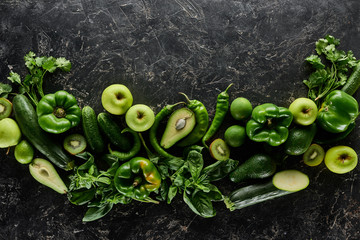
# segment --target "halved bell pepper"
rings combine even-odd
[[[117,190],[124,195],[133,199],[141,201],[149,201],[149,194],[159,188],[161,184],[161,176],[156,167],[151,161],[145,158],[141,157],[136,157],[121,165],[117,170],[114,177],[114,184]]]
[[[36,109],[38,118],[38,122],[40,126],[43,130],[48,132],[57,134],[62,133],[79,124],[81,119],[81,110],[77,103],[77,101],[75,97],[69,93],[63,90],[61,90],[52,94],[48,94],[41,98],[38,104]]]
[[[253,110],[251,119],[247,122],[246,127],[246,132],[249,138],[254,141],[259,142],[266,142],[272,146],[277,146],[283,143],[287,140],[288,134],[288,128],[293,120],[293,116],[291,112],[287,108],[283,107],[279,107],[274,104],[270,103],[265,103],[254,108]]]
[[[338,133],[346,131],[350,124],[354,123],[356,118],[359,114],[359,108],[357,100],[355,98],[341,90],[334,90],[327,95],[318,113],[317,120],[318,125],[328,132],[334,133]]]

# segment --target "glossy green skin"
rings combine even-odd
[[[278,146],[286,141],[288,136],[288,128],[293,120],[293,116],[291,112],[287,108],[283,107],[279,107],[273,104],[269,103],[265,103],[254,108],[252,114],[252,118],[247,122],[246,127],[246,132],[249,138],[254,141],[259,142],[266,142],[272,146]]]
[[[102,136],[99,128],[95,111],[89,106],[85,106],[82,110],[82,124],[84,135],[89,146],[91,150],[97,153],[103,152],[105,148],[105,144],[102,138]]]
[[[202,140],[203,145],[207,147],[206,142],[208,140],[214,135],[221,125],[229,109],[229,94],[227,93],[228,89],[233,85],[231,83],[225,90],[218,95],[217,99],[216,110],[214,118],[209,128],[203,137]]]
[[[138,133],[133,130],[129,128],[127,128],[123,130],[122,133],[127,132],[131,133],[133,137],[133,144],[132,148],[128,151],[127,152],[115,151],[112,150],[109,144],[109,153],[115,156],[121,161],[125,161],[130,159],[134,157],[140,151],[141,147],[141,141],[139,136]]]
[[[208,128],[209,124],[209,118],[207,110],[205,106],[200,101],[196,100],[189,100],[187,96],[184,93],[183,95],[187,98],[188,102],[187,107],[192,110],[195,114],[196,122],[196,124],[194,128],[189,135],[188,135],[177,144],[177,146],[182,147],[189,146],[194,144],[201,140],[202,138],[205,134]]]
[[[238,166],[235,170],[231,172],[229,176],[231,181],[237,183],[250,179],[262,179],[270,176],[274,174],[276,170],[276,164],[270,156],[266,154],[260,154],[260,153],[252,156],[248,159],[242,164]]]
[[[308,126],[297,126],[293,128],[289,131],[289,135],[288,138],[284,144],[284,149],[286,154],[291,155],[300,155],[306,152],[313,140],[317,131],[317,128],[315,123],[312,124]]]
[[[157,130],[162,120],[173,112],[178,103],[171,105],[167,105],[161,109],[159,113],[156,114],[154,123],[150,129],[149,130],[149,137],[150,143],[156,152],[161,156],[167,158],[174,158],[174,156],[163,149],[159,143],[156,136],[157,132]]]
[[[334,133],[338,133],[346,131],[350,124],[353,123],[359,114],[359,108],[358,103],[355,98],[348,94],[339,90],[335,90],[328,94],[319,111],[317,118],[317,122],[320,127],[329,132]]]
[[[114,178],[114,184],[117,190],[121,193],[128,197],[132,198],[136,200],[146,200],[151,192],[155,191],[160,188],[161,182],[161,177],[157,169],[153,163],[149,160],[145,158],[141,157],[136,157],[121,165],[116,172]]]
[[[38,122],[42,129],[48,132],[56,134],[62,133],[79,124],[81,119],[81,110],[77,103],[77,101],[75,97],[69,93],[63,90],[60,90],[53,94],[48,94],[43,97],[39,102],[36,109],[38,118]],[[65,112],[57,115],[57,109],[61,109]]]
[[[106,137],[108,138],[109,142],[118,148],[122,151],[128,151],[132,148],[131,143],[127,137],[122,131],[119,126],[111,117],[109,113],[103,112],[98,114],[97,119],[99,127]]]
[[[35,110],[31,102],[26,96],[22,95],[16,95],[13,99],[13,108],[15,115],[16,120],[23,134],[30,143],[40,152],[48,159],[58,167],[67,170],[71,170],[74,166],[74,162],[69,156],[63,149],[62,146],[55,142],[48,134],[43,131],[39,125],[37,115]]]

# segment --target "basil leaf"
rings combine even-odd
[[[0,97],[5,98],[7,98],[9,93],[11,93],[12,89],[11,85],[2,83],[0,83]]]
[[[82,220],[84,222],[88,222],[93,221],[99,219],[103,217],[110,212],[113,206],[113,204],[111,203],[106,203],[102,205],[101,205],[98,207],[90,207],[85,214]]]
[[[202,154],[195,150],[191,150],[188,155],[187,159],[186,159],[188,164],[189,170],[191,174],[191,175],[195,181],[198,179],[203,168],[203,161]]]
[[[68,193],[68,198],[70,202],[76,205],[83,205],[91,201],[94,197],[96,192],[96,188],[92,188],[88,189],[81,189],[73,191]]]
[[[176,195],[178,191],[178,187],[173,185],[169,187],[167,198],[167,203],[170,204],[172,200]]]
[[[238,166],[239,162],[238,160],[228,159],[224,161],[218,161],[208,166],[203,169],[202,174],[206,174],[208,177],[206,178],[210,181],[217,181],[222,179],[228,175],[231,172]]]

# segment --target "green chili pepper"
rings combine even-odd
[[[136,157],[121,165],[117,170],[114,177],[114,184],[117,190],[122,194],[128,197],[132,198],[136,200],[148,202],[154,202],[154,200],[150,199],[149,196],[150,193],[160,188],[161,182],[161,176],[158,171],[155,165],[149,160],[145,158],[141,157]]]
[[[287,140],[288,136],[288,129],[293,119],[293,115],[287,108],[283,107],[279,107],[271,103],[265,103],[254,108],[252,114],[252,118],[247,122],[246,127],[246,132],[249,138],[254,141],[259,142],[266,142],[272,146],[277,146],[283,143]]]
[[[132,148],[127,152],[113,151],[110,146],[110,143],[108,146],[110,154],[114,155],[115,156],[121,161],[129,160],[130,159],[134,157],[140,151],[141,147],[141,143],[140,138],[137,132],[134,131],[129,128],[125,128],[121,133],[128,132],[132,134],[134,143]]]
[[[45,95],[39,102],[36,109],[38,117],[38,121],[40,126],[43,130],[48,132],[57,134],[62,133],[79,124],[81,119],[81,110],[77,103],[77,101],[75,97],[69,93],[63,90],[61,90],[54,93]]]
[[[149,131],[149,137],[150,143],[154,149],[159,155],[164,157],[167,158],[174,158],[174,156],[169,153],[162,148],[158,141],[156,137],[157,130],[160,123],[164,118],[172,113],[177,105],[178,105],[183,102],[181,102],[171,105],[166,105],[160,112],[156,114],[155,120],[152,126]]]
[[[187,102],[187,107],[193,111],[195,115],[196,120],[196,124],[194,128],[189,135],[188,135],[177,144],[177,146],[182,147],[192,145],[200,141],[205,134],[208,128],[209,122],[209,118],[207,110],[205,106],[200,101],[196,100],[190,100],[186,94],[182,93],[179,93],[183,95],[184,95],[188,103]]]
[[[208,147],[205,142],[208,140],[214,135],[221,125],[228,111],[229,107],[229,94],[227,93],[228,89],[234,84],[230,84],[225,90],[218,95],[217,99],[216,110],[214,118],[209,128],[206,133],[202,138],[202,142],[205,147]]]

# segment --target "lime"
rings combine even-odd
[[[234,147],[240,147],[244,142],[246,138],[246,132],[245,127],[238,125],[234,125],[227,128],[227,129],[224,134],[224,137],[225,141],[229,146]]]
[[[32,146],[28,141],[24,139],[20,143],[16,145],[14,152],[15,159],[20,163],[23,164],[28,164],[33,160],[34,154],[34,150]]]
[[[231,104],[230,107],[230,112],[232,116],[235,120],[243,120],[247,118],[251,115],[253,109],[252,105],[248,99],[241,97],[237,97],[239,98],[234,99]]]

